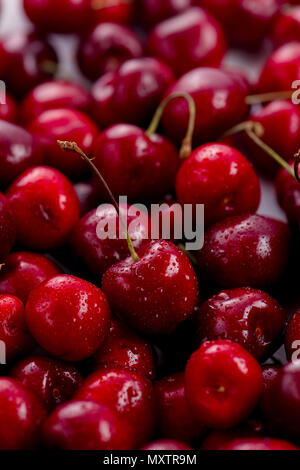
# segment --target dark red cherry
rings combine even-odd
[[[288,259],[290,239],[290,234],[287,224],[271,218],[258,215],[249,214],[227,218],[206,230],[204,247],[198,253],[199,268],[202,275],[211,281],[225,287],[253,287],[262,288],[272,285],[283,275]]]
[[[236,288],[238,289],[225,290],[212,297],[200,306],[197,312],[196,321],[197,325],[198,339],[202,342],[209,340],[220,339],[229,339],[238,343],[251,353],[255,357],[259,359],[264,356],[269,352],[271,346],[283,330],[285,324],[286,316],[284,311],[277,301],[264,292],[250,288]]]
[[[262,371],[263,375],[264,383],[265,390],[270,387],[272,382],[273,382],[279,373],[280,369],[280,365],[266,365],[262,366]]]
[[[209,225],[231,215],[235,215],[242,214],[246,212],[256,212],[260,202],[261,193],[259,180],[248,160],[238,151],[232,147],[219,143],[209,143],[197,148],[182,164],[177,174],[176,181],[176,190],[177,198],[180,204],[204,204],[205,208],[205,222]]]
[[[142,447],[141,450],[148,451],[176,451],[178,452],[183,451],[187,451],[194,450],[186,444],[185,443],[174,440],[168,439],[162,439],[160,440],[154,441]]]
[[[158,59],[149,57],[144,58],[132,59],[123,63],[117,71],[108,73],[102,76],[94,85],[92,89],[93,102],[92,107],[92,112],[95,119],[103,129],[104,128],[119,122],[125,123],[125,122],[139,125],[148,123],[154,112],[158,106],[164,93],[169,85],[174,81],[174,76],[170,68]]]
[[[34,34],[22,32],[18,31],[7,35],[3,37],[0,42],[0,62],[4,61],[3,71],[1,77],[7,84],[9,90],[18,97],[22,96],[35,86],[44,81],[52,77],[56,71],[58,65],[56,53],[49,43]]]
[[[75,141],[87,154],[91,153],[95,140],[99,133],[99,130],[92,120],[82,112],[75,110],[62,108],[45,111],[34,119],[29,125],[29,130],[40,140],[40,144],[44,153],[44,159],[45,163],[58,169],[71,178],[78,178],[88,174],[89,169],[85,161],[78,155],[64,152],[57,143],[57,140],[66,140]]]
[[[296,6],[288,8],[282,10],[273,27],[271,35],[273,43],[277,46],[281,45],[287,42],[300,40],[300,6]]]
[[[298,182],[295,178],[288,173],[284,168],[280,168],[278,172],[276,177],[275,184],[277,194],[277,198],[280,205],[285,212],[287,216],[290,223],[297,225],[300,219],[300,186]],[[294,166],[294,160],[290,164],[291,168],[295,167]]]
[[[164,20],[169,18],[182,12],[186,10],[194,4],[194,0],[163,0],[165,1],[157,0],[144,0],[140,6],[142,16],[144,24],[149,28]]]
[[[28,170],[20,175],[9,188],[7,192],[7,197],[10,203],[14,216],[17,227],[17,239],[19,243],[29,249],[45,251],[54,249],[60,246],[65,242],[77,220],[79,216],[79,203],[75,192],[69,180],[60,172],[52,168],[43,166],[39,166]]]
[[[122,24],[131,24],[134,17],[135,9],[136,5],[134,0],[89,0],[92,13],[92,17],[93,21],[97,23],[106,22],[112,22]]]
[[[125,26],[115,23],[105,22],[97,24],[94,28],[80,44],[78,52],[78,63],[83,73],[92,80],[96,80],[103,74],[107,72],[111,72],[119,68],[120,65],[128,59],[141,57],[143,54],[143,47],[139,38],[135,33]]]
[[[37,253],[23,252],[18,252],[16,253],[12,253],[5,258],[5,263],[0,272],[0,293],[5,294],[10,294],[17,297],[26,303],[29,293],[44,281],[56,275],[61,273],[60,268],[52,261],[46,257]]]
[[[190,94],[193,98],[195,102],[197,111],[196,118],[196,124],[194,134],[194,142],[196,145],[220,137],[222,133],[239,123],[246,117],[248,109],[246,102],[246,90],[243,84],[229,73],[215,68],[201,67],[188,72],[171,85],[167,91],[166,96],[179,92],[184,92]],[[177,142],[181,142],[185,134],[189,117],[189,109],[186,100],[178,98],[171,101],[166,108],[163,117],[163,126],[166,134]]]
[[[296,360],[300,359],[300,310],[297,310],[291,318],[288,324],[286,332],[285,341],[285,349],[287,356],[288,360],[292,360],[292,359]]]
[[[58,405],[71,399],[82,382],[82,376],[76,367],[70,365],[49,357],[31,356],[18,362],[13,368],[10,374],[11,377],[21,383],[25,387],[31,390],[40,400],[45,408],[50,411]]]
[[[16,226],[13,213],[9,203],[5,196],[0,192],[0,263],[2,263],[10,251],[16,239]]]
[[[45,416],[45,412],[42,407],[38,399],[32,392],[16,381],[12,379],[4,377],[0,377],[0,450],[18,450],[31,449],[35,448],[39,441],[39,434],[41,423]]]
[[[5,99],[5,103],[0,103],[0,119],[14,123],[17,122],[19,114],[19,109],[18,111],[17,103],[12,96],[10,96],[6,91]]]
[[[214,18],[202,8],[194,7],[178,15],[164,21],[155,27],[150,35],[148,42],[148,49],[153,56],[159,57],[172,68],[175,73],[179,76],[197,67],[203,66],[216,67],[220,65],[226,50],[225,39],[223,32],[220,26]]]
[[[41,164],[43,160],[43,156],[36,142],[31,134],[24,129],[14,124],[1,120],[0,121],[0,164],[1,168],[0,177],[0,186],[6,186],[14,180],[24,171],[34,166]]]
[[[153,352],[150,344],[140,336],[130,329],[121,321],[113,319],[111,323],[109,334],[102,345],[91,359],[93,366],[93,370],[117,368],[133,370],[136,374],[143,375],[150,379],[155,378],[155,369]]]
[[[214,430],[210,432],[203,442],[201,446],[201,450],[205,450],[209,451],[222,449],[226,445],[234,439],[255,438],[262,436],[264,431],[263,424],[259,421],[255,419],[250,418],[238,426],[232,429],[224,430]]]
[[[129,124],[117,124],[108,128],[97,138],[94,148],[94,163],[105,179],[113,193],[116,197],[126,195],[131,202],[158,200],[173,188],[176,174],[179,164],[178,152],[169,140],[157,134],[152,134],[149,138],[143,129]],[[107,193],[104,187],[99,186],[99,195],[107,201]]]
[[[197,280],[191,264],[185,253],[168,241],[153,241],[143,246],[139,251],[139,259],[135,262],[131,257],[112,266],[103,276],[102,287],[107,296],[113,311],[126,321],[134,328],[145,333],[157,334],[173,332],[179,324],[191,315],[197,302],[198,289]]]
[[[87,281],[70,275],[58,275],[46,281],[32,291],[26,304],[26,318],[30,331],[41,347],[54,356],[67,361],[77,361],[82,360],[94,354],[103,342],[108,334],[110,322],[110,311],[106,297],[100,289]]]
[[[96,208],[100,201],[99,200],[97,188],[95,186],[92,181],[81,181],[83,182],[78,182],[74,184],[74,189],[77,195],[79,201],[80,207],[80,216],[82,217],[93,209]]]
[[[43,441],[46,447],[67,450],[129,450],[133,449],[132,429],[126,421],[120,419],[119,415],[107,407],[93,401],[71,401],[56,408],[44,423],[42,432],[43,436]]]
[[[263,390],[263,381],[261,369],[254,357],[238,344],[228,340],[207,341],[193,354],[188,362],[185,373],[185,382],[187,398],[193,413],[202,423],[214,429],[225,429],[230,428],[242,422],[254,409]]]
[[[20,113],[23,122],[28,123],[37,117],[45,111],[58,108],[64,108],[77,110],[85,112],[89,112],[91,101],[91,97],[89,92],[82,86],[78,84],[61,80],[48,81],[37,86],[28,93],[22,102]]]
[[[236,439],[228,443],[223,447],[219,450],[236,451],[276,451],[281,450],[283,451],[300,450],[300,448],[293,444],[287,441],[277,439],[265,438],[245,438],[243,439]]]

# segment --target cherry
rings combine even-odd
[[[156,418],[159,435],[164,438],[174,439],[179,441],[188,442],[201,437],[205,432],[205,430],[198,421],[196,421],[186,399],[184,384],[184,374],[180,372],[166,377],[160,380],[155,383],[156,411]]]
[[[82,381],[82,377],[77,368],[49,357],[45,357],[31,356],[18,362],[13,368],[10,374],[11,377],[21,383],[27,388],[37,395],[45,408],[50,411],[58,405],[72,398]]]
[[[22,172],[32,167],[42,163],[43,157],[32,135],[22,128],[18,126],[0,119],[0,163],[1,167],[0,180],[0,185],[6,186],[19,176]]]
[[[293,355],[295,354],[298,360],[300,357],[298,352],[300,347],[300,310],[297,310],[291,318],[288,324],[286,332],[285,341],[285,348],[288,360],[292,360]]]
[[[271,384],[275,379],[279,373],[280,367],[279,365],[264,365],[263,367],[262,365],[262,370],[264,382],[265,390],[271,386]]]
[[[5,345],[6,362],[10,362],[17,357],[31,351],[34,347],[35,343],[27,328],[25,319],[24,304],[18,298],[10,295],[0,295],[0,339]]]
[[[205,204],[205,220],[206,224],[210,225],[228,216],[240,214],[247,212],[256,212],[260,202],[260,183],[251,165],[245,157],[235,149],[229,146],[219,143],[210,143],[197,148],[184,162],[181,166],[177,174],[176,181],[176,188],[177,198],[180,204]]]
[[[74,190],[71,184],[63,174],[56,170],[45,166],[39,166],[26,171],[8,188],[7,197],[11,205],[14,215],[17,227],[17,238],[20,243],[30,249],[47,251],[52,250],[62,245],[66,240],[70,232],[79,216],[79,204]]]
[[[105,22],[111,22],[125,24],[131,24],[134,17],[135,0],[89,0],[92,11],[93,20],[98,23]]]
[[[83,73],[92,80],[96,80],[103,74],[107,72],[111,72],[119,68],[120,65],[128,59],[141,57],[143,54],[143,47],[139,38],[135,33],[125,26],[115,23],[105,22],[97,24],[94,28],[80,44],[78,52],[78,63]]]
[[[300,6],[294,6],[281,11],[280,15],[275,23],[271,33],[273,43],[277,46],[281,45],[287,42],[299,40],[300,36]]]
[[[23,122],[28,123],[36,118],[45,111],[58,108],[64,108],[77,110],[85,112],[89,111],[91,103],[91,97],[89,92],[82,86],[78,84],[62,80],[53,80],[36,86],[26,95],[22,102],[20,113]]]
[[[154,441],[150,443],[149,443],[140,449],[146,451],[185,451],[194,450],[186,444],[185,443],[174,440],[168,439],[162,439],[160,440]]]
[[[222,291],[208,300],[198,308],[196,320],[198,332],[198,337],[201,342],[209,340],[220,339],[228,339],[236,342],[241,345],[255,357],[259,359],[268,353],[272,345],[284,328],[286,316],[284,311],[277,301],[264,292],[249,288],[238,288],[233,290]]]
[[[105,296],[101,290],[89,282],[70,275],[58,275],[46,281],[32,291],[26,304],[26,315],[27,323],[31,332],[41,347],[54,356],[67,361],[77,361],[82,360],[94,354],[103,342],[109,330],[110,318],[110,310]]]
[[[174,80],[173,72],[162,62],[155,58],[148,57],[144,58],[132,59],[123,63],[117,71],[108,73],[101,77],[94,85],[92,89],[93,102],[92,109],[93,115],[100,126],[104,128],[119,122],[137,124],[146,123],[150,118],[159,104],[162,97],[167,88]]]
[[[37,397],[29,390],[24,387],[16,381],[10,378],[0,377],[0,450],[18,450],[31,449],[35,447],[39,440],[39,431],[41,423],[44,418],[45,413]]]
[[[80,111],[62,108],[45,111],[29,124],[29,130],[35,135],[39,137],[42,148],[45,154],[45,163],[58,169],[71,178],[78,178],[85,174],[88,174],[88,167],[81,157],[72,155],[65,154],[57,144],[57,139],[64,139],[75,140],[82,147],[85,152],[90,153],[93,147],[95,141],[100,131],[90,118]]]
[[[289,230],[287,225],[275,219],[258,215],[247,214],[239,216],[229,217],[211,227],[206,231],[204,247],[198,252],[199,271],[209,280],[225,287],[244,287],[248,286],[262,288],[272,285],[280,278],[284,271],[288,259],[290,238]]]
[[[0,192],[0,263],[4,260],[10,251],[15,241],[16,237],[16,227],[13,214],[9,203],[4,195]]]
[[[79,201],[80,207],[80,216],[82,217],[93,209],[97,206],[99,202],[98,193],[96,188],[92,181],[85,181],[83,182],[78,182],[74,184],[74,189],[77,195]]]
[[[277,194],[277,198],[280,205],[285,212],[287,216],[290,223],[297,225],[300,219],[300,187],[298,181],[293,177],[283,168],[278,171],[275,183],[276,190]],[[294,162],[290,163],[291,168],[293,168]]]
[[[291,443],[283,440],[266,438],[246,438],[244,439],[236,439],[230,442],[224,447],[219,450],[244,451],[275,451],[282,450],[287,451],[296,450],[300,450],[298,447]]]
[[[205,450],[209,451],[214,450],[220,450],[226,446],[230,442],[235,439],[251,438],[256,438],[262,435],[264,430],[261,422],[257,420],[253,419],[249,419],[237,427],[233,429],[217,431],[211,431],[205,439],[201,446],[201,450]]]
[[[132,431],[129,425],[126,421],[121,420],[117,414],[102,404],[91,401],[72,401],[68,403],[61,405],[56,409],[52,413],[46,420],[43,426],[43,439],[44,443],[47,447],[68,450],[128,450],[133,449]]]
[[[224,429],[232,427],[238,424],[250,414],[256,405],[263,390],[263,381],[261,369],[256,360],[245,350],[240,345],[228,340],[218,340],[205,342],[191,357],[186,366],[185,377],[186,394],[194,415],[204,424],[214,429]]]
[[[91,211],[78,221],[73,230],[71,239],[71,243],[74,253],[88,266],[91,271],[100,276],[115,263],[126,258],[130,255],[126,238],[120,238],[119,227],[120,223],[118,215],[114,207],[110,204],[98,206],[99,208]],[[124,218],[126,217],[127,221],[127,227],[135,249],[139,249],[148,238],[149,224],[148,216],[144,214],[137,215],[137,210],[132,207],[124,205],[120,205],[120,209]],[[105,234],[106,227],[116,226],[116,238],[109,237],[102,240],[101,233]],[[123,234],[122,228],[121,233]]]
[[[222,133],[228,129],[239,123],[245,118],[248,108],[246,102],[246,90],[243,84],[228,72],[213,68],[205,67],[201,67],[188,72],[171,85],[167,91],[166,96],[179,92],[189,93],[195,101],[197,111],[194,138],[194,144],[206,142],[215,138],[219,138]],[[188,105],[181,97],[169,103],[165,110],[163,117],[163,126],[167,135],[176,141],[181,141],[185,133],[188,120]]]
[[[92,362],[94,370],[116,368],[132,370],[138,374],[143,375],[150,379],[153,379],[155,375],[155,369],[153,353],[151,346],[148,342],[131,330],[119,320],[112,319],[109,335],[101,346],[92,358]]]
[[[149,28],[162,21],[180,13],[186,10],[194,4],[193,0],[180,0],[182,1],[174,0],[164,0],[163,2],[160,0],[144,0],[140,5],[143,21]]]
[[[196,277],[191,264],[187,257],[183,252],[170,242],[164,240],[149,242],[139,250],[138,258],[135,262],[131,257],[114,265],[103,275],[102,288],[107,295],[112,309],[136,329],[145,333],[155,334],[170,333],[176,329],[177,325],[190,316],[197,302],[198,287]]]
[[[38,286],[44,281],[56,275],[61,273],[60,268],[52,261],[46,257],[37,253],[23,252],[9,254],[5,259],[5,263],[0,272],[0,293],[5,294],[10,294],[17,297],[26,303],[29,294],[34,288]]]
[[[139,446],[146,442],[152,437],[154,426],[154,391],[151,382],[143,376],[139,376],[134,372],[129,370],[111,369],[96,372],[87,378],[76,394],[75,399],[80,400],[89,400],[101,403],[116,412],[121,419],[126,421],[132,428],[134,432],[134,436],[135,446]]]
[[[18,120],[18,113],[19,115],[17,104],[13,97],[6,93],[5,100],[5,104],[1,103],[0,106],[0,119],[14,123]]]
[[[148,41],[148,49],[153,56],[159,57],[171,67],[178,76],[200,66],[207,66],[216,67],[220,65],[226,50],[224,34],[220,26],[211,15],[201,8],[194,7],[172,18],[166,20],[156,26],[153,30]]]
[[[22,96],[35,86],[51,77],[55,73],[57,66],[57,57],[55,51],[49,43],[34,34],[17,31],[1,38],[0,45],[0,62],[4,62],[3,70],[1,77],[8,85],[9,90],[18,97]]]

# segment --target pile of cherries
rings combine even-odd
[[[291,101],[292,83],[300,78],[300,1],[182,0],[23,0],[24,11],[33,26],[28,32],[18,31],[0,37],[0,77],[7,85],[6,104],[0,104],[0,343],[1,356],[0,377],[0,449],[56,448],[70,450],[298,450],[300,442],[300,311],[297,307],[299,260],[300,186],[293,162],[300,147],[300,107]],[[163,203],[165,214],[174,222],[175,204],[205,204],[205,238],[203,248],[191,254],[182,248],[183,240],[175,240],[173,226],[169,239],[149,239],[149,215],[134,212],[134,203]],[[76,82],[66,75],[53,44],[54,35],[74,34],[77,65],[86,81]],[[228,67],[226,58],[229,48],[238,48],[256,55],[270,51],[256,82],[248,80],[246,71]],[[264,174],[277,190],[278,202],[287,215],[288,224],[256,213],[261,201],[260,174]],[[129,233],[110,238],[99,237],[99,231],[126,218]],[[278,361],[273,355],[285,344],[286,360]],[[111,205],[118,196],[128,196],[128,204]],[[294,300],[293,312],[284,310]]]

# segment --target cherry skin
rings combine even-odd
[[[220,26],[211,15],[201,8],[194,7],[176,16],[159,23],[153,30],[148,41],[148,49],[151,55],[159,57],[171,67],[175,73],[179,76],[197,67],[203,66],[216,67],[220,65],[226,50],[224,34]]]
[[[300,187],[298,181],[288,173],[285,169],[281,168],[278,172],[276,177],[275,184],[278,202],[287,215],[288,219],[291,224],[298,225],[300,218]],[[294,161],[290,161],[290,165],[292,169],[294,166]]]
[[[177,174],[176,181],[176,191],[178,202],[183,205],[186,204],[205,204],[205,221],[206,225],[210,225],[229,216],[234,215],[242,214],[246,212],[256,212],[259,206],[261,193],[259,180],[251,165],[246,158],[237,150],[229,146],[219,143],[210,143],[197,148],[184,162],[181,166]]]
[[[37,397],[29,390],[16,381],[10,378],[0,377],[0,450],[22,450],[35,448],[39,440],[39,432],[42,421],[45,417],[45,413]]]
[[[110,369],[96,372],[87,378],[76,394],[74,399],[81,400],[89,400],[98,402],[116,412],[120,418],[130,424],[134,432],[135,447],[142,445],[152,437],[154,426],[155,405],[154,400],[154,392],[152,384],[149,380],[142,376],[137,375],[134,371],[115,369]]]
[[[97,0],[95,1],[89,0],[92,11],[93,20],[98,23],[105,22],[112,22],[122,24],[131,24],[134,17],[134,12],[135,4],[134,0],[114,0],[113,2],[110,0]]]
[[[23,123],[29,123],[44,112],[53,109],[64,108],[86,112],[89,111],[91,103],[91,97],[89,92],[82,86],[78,84],[61,80],[54,80],[40,84],[32,89],[25,97],[22,103],[20,112]]]
[[[206,231],[204,246],[198,253],[198,260],[200,272],[209,280],[224,287],[244,287],[249,286],[259,288],[263,288],[271,285],[277,281],[283,273],[287,263],[289,251],[290,233],[287,225],[275,219],[258,215],[246,214],[247,215],[230,217],[216,224]]]
[[[205,429],[195,418],[187,402],[185,394],[184,377],[184,373],[180,372],[166,377],[160,380],[155,383],[156,413],[156,419],[158,432],[161,437],[173,439],[184,442],[189,442],[201,437],[205,433]]]
[[[97,24],[95,27],[80,44],[78,52],[78,62],[83,74],[92,80],[96,80],[103,74],[117,70],[122,63],[132,58],[137,58],[143,56],[143,48],[140,40],[135,33],[125,26],[115,23],[105,22]]]
[[[143,20],[147,27],[149,28],[164,20],[183,12],[194,4],[193,0],[183,0],[178,2],[178,0],[164,0],[163,2],[160,0],[145,0],[140,4],[141,12]]]
[[[52,168],[43,166],[39,166],[26,171],[8,188],[7,197],[11,205],[14,215],[17,227],[17,239],[19,243],[29,249],[45,251],[54,249],[62,245],[66,240],[71,230],[79,217],[79,203],[73,187],[67,178],[60,172]]]
[[[295,6],[287,9],[283,9],[273,27],[271,36],[273,42],[275,46],[279,46],[287,42],[299,40],[300,36],[300,6]]]
[[[24,171],[43,162],[43,156],[34,138],[29,132],[17,125],[1,120],[0,121],[0,163],[1,167],[0,180],[0,186],[6,186],[18,177]]]
[[[71,275],[58,275],[46,281],[32,291],[26,304],[26,320],[32,334],[42,348],[50,354],[63,360],[73,362],[82,360],[94,354],[103,342],[109,330],[110,320],[110,311],[106,297],[100,289],[86,281]]]
[[[78,155],[64,152],[57,143],[57,140],[66,140],[75,141],[82,149],[85,153],[90,154],[97,136],[99,135],[99,130],[92,120],[82,112],[76,110],[60,108],[46,111],[41,114],[29,124],[29,130],[40,139],[40,143],[44,153],[45,163],[58,169],[71,178],[78,178],[87,174],[89,169],[86,162]]]
[[[242,439],[235,439],[219,450],[242,451],[276,451],[280,450],[287,451],[296,450],[300,450],[297,446],[287,441],[277,439],[263,438],[246,438]]]
[[[56,275],[61,274],[61,269],[52,261],[46,257],[37,253],[25,252],[16,252],[8,255],[5,259],[5,263],[0,272],[0,294],[9,294],[17,297],[26,303],[29,293],[36,287],[46,280]]]
[[[16,227],[14,219],[14,216],[9,203],[5,196],[0,192],[0,263],[2,263],[9,253],[15,241],[16,237]]]
[[[143,333],[155,334],[172,333],[179,324],[191,315],[197,302],[198,288],[196,276],[189,260],[185,254],[170,242],[161,240],[147,243],[139,251],[139,260],[135,262],[131,257],[112,266],[104,275],[102,281],[102,287],[107,296],[113,311],[117,314],[134,328]]]
[[[296,356],[296,359],[300,359],[299,351],[300,345],[300,310],[297,310],[291,318],[288,324],[286,332],[285,341],[285,349],[288,360],[292,360],[292,357]]]
[[[31,356],[18,362],[13,368],[10,374],[11,377],[21,383],[25,387],[33,392],[38,397],[45,408],[50,411],[58,405],[71,399],[82,382],[82,377],[77,368],[49,357],[45,357]]]
[[[222,133],[239,123],[246,117],[248,109],[246,102],[246,98],[247,92],[243,83],[228,72],[218,69],[206,67],[200,67],[185,74],[169,87],[166,93],[166,97],[177,92],[184,92],[190,94],[195,101],[197,113],[194,135],[194,143],[197,145],[220,137]],[[177,142],[181,142],[185,135],[189,116],[189,112],[188,105],[185,100],[181,98],[177,98],[168,104],[163,115],[163,126],[167,135]]]
[[[203,442],[201,446],[201,450],[206,450],[210,451],[215,450],[221,450],[226,445],[234,439],[255,438],[262,436],[264,431],[262,423],[257,420],[249,419],[233,429],[225,430],[211,431],[208,435]]]
[[[174,80],[173,73],[170,68],[158,59],[150,57],[145,58],[131,59],[123,63],[117,71],[111,72],[104,75],[95,83],[92,89],[93,102],[92,107],[92,114],[100,127],[105,128],[111,125],[119,122],[137,124],[146,124],[151,118],[159,104],[164,93],[168,87]]]
[[[35,343],[27,328],[25,318],[24,303],[16,297],[4,294],[6,295],[0,295],[0,339],[5,345],[5,353],[7,362],[10,362],[17,357],[28,353],[34,348]]]
[[[262,371],[263,375],[264,383],[265,390],[269,388],[271,385],[271,384],[276,378],[279,373],[280,367],[279,365],[264,365],[266,366],[262,366]]]
[[[78,198],[80,206],[80,216],[82,217],[92,210],[92,209],[96,208],[99,203],[98,192],[95,186],[92,181],[84,181],[82,182],[78,182],[74,184],[74,189]]]
[[[118,368],[131,370],[150,379],[155,378],[155,369],[154,358],[151,346],[148,342],[131,330],[123,323],[119,320],[113,319],[110,328],[109,335],[91,359],[93,366],[93,370]]]
[[[202,304],[198,310],[196,319],[198,334],[198,339],[202,342],[209,340],[222,339],[228,339],[237,342],[253,355],[257,359],[264,357],[274,342],[283,330],[286,318],[284,311],[277,301],[264,292],[250,288],[239,288],[231,290],[222,291]]]
[[[253,411],[263,390],[263,381],[261,369],[254,357],[238,344],[228,340],[215,340],[204,343],[191,357],[187,364],[185,374],[185,387],[187,398],[193,413],[203,424],[215,429],[227,429],[240,423]]]
[[[71,244],[73,251],[89,268],[93,272],[99,276],[103,275],[107,269],[117,262],[126,258],[130,255],[126,238],[124,235],[123,227],[121,225],[121,233],[124,238],[120,238],[119,226],[120,222],[116,209],[110,204],[100,206],[87,214],[77,222],[72,233]],[[122,216],[127,219],[127,227],[135,249],[137,250],[148,240],[149,222],[147,214],[137,216],[135,208],[121,204],[120,208]],[[102,240],[101,234],[106,233],[105,227],[116,226],[116,238],[109,237]]]
[[[6,92],[5,100],[5,104],[1,103],[0,106],[0,119],[14,123],[16,123],[18,119],[18,115],[19,113],[17,104],[13,97],[7,93]]]
[[[2,80],[4,80],[12,94],[19,97],[30,91],[33,87],[46,80],[52,77],[57,67],[57,57],[55,51],[49,43],[34,34],[17,31],[1,38],[0,45],[0,62],[4,61],[4,69],[1,75]]]
[[[94,163],[108,184],[115,197],[126,195],[130,201],[148,202],[160,199],[173,188],[176,174],[179,164],[179,159],[177,151],[170,141],[156,133],[148,137],[143,129],[129,124],[117,124],[105,130],[96,140],[93,153]],[[107,193],[104,187],[99,186],[99,196],[107,201]]]
[[[155,441],[154,441],[142,447],[141,450],[148,451],[185,451],[194,450],[186,444],[185,443],[174,440],[168,439],[163,439]]]
[[[43,424],[43,441],[46,447],[67,450],[129,450],[133,449],[132,431],[129,425],[126,421],[121,420],[119,416],[107,407],[92,401],[71,401],[56,408]]]

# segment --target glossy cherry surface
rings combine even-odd
[[[271,36],[274,43],[277,46],[281,45],[287,42],[300,40],[300,5],[284,9],[283,9],[273,27]]]
[[[150,443],[149,443],[140,449],[146,451],[188,451],[193,449],[183,442],[175,441],[177,440],[166,439],[162,439],[160,440],[154,441]]]
[[[19,112],[17,103],[12,96],[7,93],[6,94],[5,99],[5,103],[0,103],[0,120],[4,120],[15,123],[18,119]]]
[[[164,20],[181,13],[186,10],[194,4],[193,0],[180,0],[182,1],[174,0],[163,0],[165,1],[157,0],[145,0],[141,3],[140,7],[143,20],[146,26],[150,27]]]
[[[14,219],[14,215],[12,211],[9,203],[5,196],[0,192],[0,262],[1,264],[9,253],[15,241],[16,237],[16,225]]]
[[[299,353],[300,347],[300,312],[298,309],[293,315],[290,320],[287,327],[285,338],[285,348],[288,360],[296,359],[294,360],[300,359],[300,351]]]
[[[276,451],[281,450],[283,451],[300,450],[297,446],[287,441],[282,440],[278,439],[264,438],[247,438],[242,439],[236,439],[230,442],[220,450],[241,451]]]
[[[276,177],[275,184],[278,202],[287,215],[289,222],[295,225],[298,225],[300,218],[300,186],[298,182],[285,169],[281,168],[278,172]],[[290,161],[290,165],[293,169],[294,165],[294,161]]]
[[[46,281],[32,291],[26,304],[26,320],[31,332],[41,347],[54,356],[67,361],[79,361],[91,356],[100,347],[109,331],[110,319],[110,311],[106,297],[100,289],[87,281],[70,275],[58,275]]]
[[[105,22],[112,22],[122,24],[131,24],[134,17],[136,2],[133,0],[93,0],[95,1],[88,0],[92,11],[92,17],[93,21],[98,23]]]

